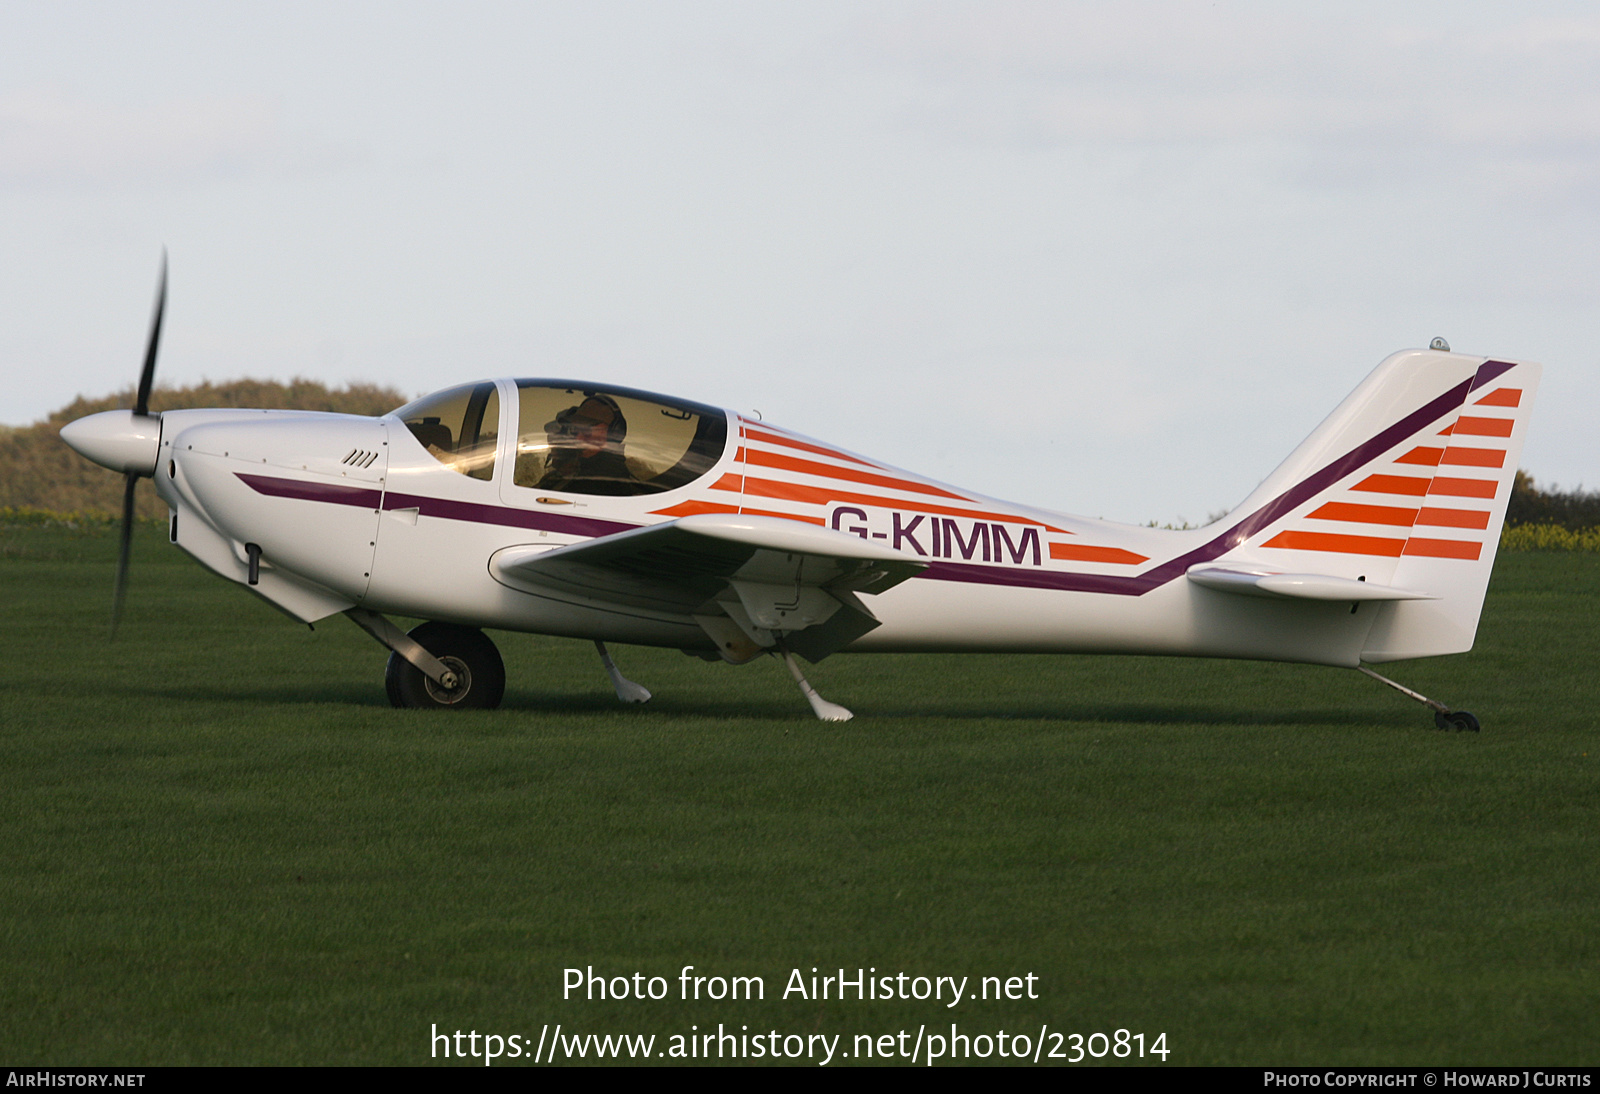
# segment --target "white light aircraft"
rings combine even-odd
[[[390,650],[386,690],[396,707],[491,708],[501,702],[506,674],[486,628],[592,639],[620,700],[642,703],[651,693],[618,672],[605,643],[653,645],[739,665],[769,653],[783,661],[819,718],[843,721],[851,712],[818,696],[798,666],[840,651],[1054,652],[1182,655],[1304,662],[1358,669],[1433,708],[1439,729],[1477,730],[1478,720],[1378,675],[1369,665],[1471,649],[1541,366],[1452,353],[1444,343],[1391,355],[1237,508],[1205,529],[1163,531],[1044,511],[946,485],[731,411],[612,385],[549,379],[496,379],[453,386],[379,417],[231,409],[148,412],[166,294],[165,266],[134,408],[85,416],[61,430],[76,451],[127,477],[113,626],[122,609],[136,479],[150,476],[170,510],[170,540],[204,565],[306,624],[342,612]],[[407,635],[385,613],[428,619]]]

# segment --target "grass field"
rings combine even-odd
[[[1596,730],[1600,555],[1502,554],[1474,653],[1392,668],[1402,682],[1477,713],[1482,735],[1437,733],[1425,709],[1352,672],[1294,666],[1130,658],[839,656],[815,669],[818,688],[859,715],[846,725],[815,722],[779,665],[711,666],[673,652],[619,648],[622,669],[658,694],[646,708],[620,709],[589,645],[498,634],[511,679],[503,710],[446,716],[390,710],[382,686],[383,650],[342,618],[300,628],[141,530],[122,635],[106,642],[115,536],[42,528],[0,528],[0,604],[9,654],[0,670],[0,932],[0,1062],[11,1064],[430,1063],[430,1027],[533,1036],[558,1021],[570,1032],[690,1033],[690,1026],[845,1036],[928,1029],[1165,1033],[1169,1064],[1594,1064],[1600,1056],[1600,746]],[[1037,999],[940,1003],[781,999],[791,968],[937,976],[1036,976]],[[663,1002],[562,999],[562,969],[591,966],[607,975],[662,975],[673,989]],[[765,977],[764,1001],[677,1000],[682,965],[705,975]]]

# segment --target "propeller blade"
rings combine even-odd
[[[115,639],[122,616],[126,592],[135,516],[135,493],[139,476],[138,472],[127,472],[121,520],[119,551],[114,587],[111,638]],[[167,255],[164,248],[157,295],[146,352],[140,376],[133,413],[140,416],[147,416],[162,328],[167,290]]]
[[[119,553],[114,589],[111,639],[115,638],[122,614],[127,584],[134,522],[135,492],[139,476],[134,473],[127,473],[123,503]]]
[[[167,256],[164,248],[157,298],[145,357],[141,373],[133,413],[142,416],[148,414],[148,406],[158,352],[165,306],[167,283]]]

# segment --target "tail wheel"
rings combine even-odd
[[[1435,712],[1435,725],[1440,730],[1462,732],[1480,732],[1480,724],[1477,718],[1469,712],[1463,711]]]
[[[392,705],[399,708],[422,709],[495,709],[503,699],[506,671],[495,644],[479,629],[429,621],[409,631],[409,636],[446,665],[457,677],[457,686],[445,689],[397,653],[389,655],[386,672],[386,689]]]

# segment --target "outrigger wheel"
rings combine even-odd
[[[495,709],[502,701],[505,685],[505,671],[502,659],[495,645],[481,630],[441,622],[426,622],[409,631],[409,636],[451,670],[456,676],[455,686],[446,689],[397,653],[391,653],[386,666],[386,690],[392,705],[399,708],[428,709]]]
[[[1473,732],[1480,732],[1481,727],[1477,718],[1469,712],[1463,711],[1435,711],[1434,718],[1436,728],[1442,731]]]

